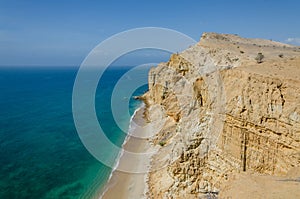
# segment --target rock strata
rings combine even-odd
[[[149,73],[149,90],[142,98],[146,103],[147,109],[145,114],[149,122],[157,122],[155,117],[157,114],[161,115],[161,127],[151,139],[154,144],[162,146],[157,154],[152,157],[152,169],[148,177],[149,190],[148,198],[197,198],[209,195],[218,195],[231,176],[238,173],[279,176],[284,176],[291,170],[300,167],[300,51],[298,47],[267,40],[242,38],[236,35],[209,33],[204,33],[199,43],[180,53],[172,55],[169,61],[151,69]],[[263,55],[263,59],[259,63],[256,58],[259,53]]]

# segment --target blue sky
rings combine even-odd
[[[271,39],[300,45],[300,1],[294,0],[279,1],[271,0],[233,1],[229,0],[219,1],[208,0],[182,1],[157,0],[147,1],[75,1],[56,0],[48,1],[27,1],[0,0],[0,65],[55,65],[59,66],[70,65],[79,65],[91,50],[102,41],[112,35],[129,29],[148,26],[170,28],[186,34],[198,41],[203,32],[235,33],[245,37]],[[130,64],[130,59],[143,59],[142,53],[135,57],[131,56],[128,60],[123,60],[125,64]]]

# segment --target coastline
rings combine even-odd
[[[146,155],[132,161],[128,156],[127,158],[121,150],[120,154],[120,158],[117,160],[115,168],[114,168],[101,196],[99,198],[103,199],[118,198],[146,198],[146,194],[148,190],[147,181],[147,175],[150,169],[151,157]],[[149,125],[147,126],[146,120],[144,116],[145,106],[140,106],[135,112],[133,116],[130,121],[129,135],[125,138],[122,148],[126,151],[137,153],[147,153],[151,147],[150,142],[146,139],[135,137],[130,135],[138,135],[145,136],[150,129]],[[129,173],[120,170],[127,167],[133,168],[139,171],[139,168],[147,168],[147,172],[139,173]],[[138,127],[133,126],[134,124],[138,124]]]

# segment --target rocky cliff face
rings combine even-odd
[[[245,39],[235,35],[204,33],[199,43],[178,54],[173,54],[168,62],[160,64],[149,71],[149,91],[143,96],[147,106],[146,116],[150,122],[155,122],[159,117],[162,124],[152,139],[153,144],[161,145],[159,152],[152,158],[152,170],[149,176],[149,198],[192,198],[219,193],[222,186],[231,174],[239,172],[256,173],[276,175],[284,175],[292,168],[300,166],[300,48],[266,40],[250,39]],[[263,55],[263,59],[258,62],[257,58],[259,52]]]

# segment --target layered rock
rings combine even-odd
[[[163,116],[162,124],[152,139],[152,143],[161,145],[160,151],[152,158],[152,171],[149,175],[149,198],[192,198],[204,196],[208,194],[218,194],[222,186],[227,180],[229,175],[238,172],[249,172],[276,175],[284,175],[292,168],[300,166],[300,48],[267,40],[245,39],[235,35],[204,33],[199,43],[181,53],[172,55],[169,61],[151,69],[149,73],[149,90],[143,97],[147,105],[147,115],[149,122],[155,122],[157,113]],[[256,58],[258,53],[264,54],[263,62],[259,64]]]

